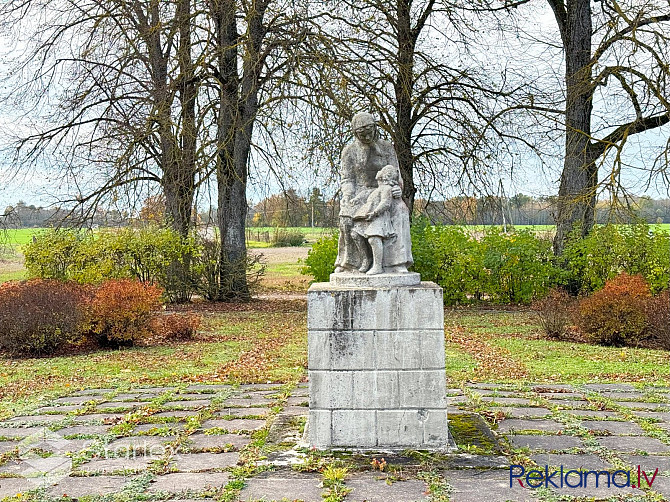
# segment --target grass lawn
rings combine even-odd
[[[232,311],[204,311],[201,330],[195,339],[187,342],[83,353],[67,357],[28,359],[0,358],[0,419],[38,406],[44,398],[82,388],[93,387],[125,389],[136,386],[205,382],[277,382],[294,383],[305,376],[307,356],[306,305],[304,300],[259,300],[247,305],[221,306]],[[503,311],[476,309],[460,309],[445,311],[446,358],[449,387],[458,387],[467,381],[583,383],[594,381],[624,381],[663,385],[670,384],[669,368],[670,352],[657,350],[608,348],[576,343],[542,340],[532,313],[523,310]],[[188,308],[198,311],[198,305]]]

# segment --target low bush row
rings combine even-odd
[[[130,279],[157,285],[162,289],[165,299],[171,302],[188,301],[194,293],[209,299],[215,299],[220,279],[220,244],[216,242],[195,237],[183,238],[171,229],[157,226],[147,226],[138,229],[132,228],[103,230],[95,232],[72,229],[49,229],[36,236],[33,241],[24,247],[25,265],[30,276],[43,279],[54,279],[64,281],[74,281],[80,284],[98,284],[107,279]],[[254,286],[265,270],[257,258],[250,257],[246,264],[250,286]]]
[[[598,226],[584,239],[571,237],[561,257],[554,256],[550,239],[528,230],[522,230],[505,233],[494,227],[476,235],[459,226],[432,226],[420,220],[412,224],[412,249],[415,263],[413,269],[421,274],[423,280],[433,281],[443,287],[445,304],[452,305],[484,301],[527,304],[544,297],[552,288],[559,287],[566,289],[573,295],[584,295],[602,288],[606,282],[623,272],[633,275],[639,274],[648,282],[651,292],[655,294],[667,287],[670,276],[670,237],[667,232],[654,229],[647,224]],[[337,235],[321,238],[313,247],[305,260],[302,273],[312,275],[317,282],[327,281],[337,254]]]
[[[640,275],[630,275],[623,273],[606,282],[603,288],[586,297],[576,298],[559,289],[552,290],[545,298],[535,303],[534,307],[543,330],[548,337],[560,339],[565,338],[574,339],[574,328],[582,338],[592,343],[610,346],[652,347],[670,350],[670,297],[668,289],[654,296],[648,282]]]
[[[15,356],[39,356],[52,354],[69,345],[92,343],[106,347],[130,346],[152,333],[167,339],[183,339],[194,335],[199,321],[191,316],[172,318],[169,323],[162,322],[161,303],[161,288],[129,279],[118,279],[105,281],[96,286],[84,285],[71,281],[33,279],[28,281],[12,281],[0,285],[0,348]]]

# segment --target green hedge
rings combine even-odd
[[[545,296],[550,289],[557,286],[567,288],[574,293],[588,293],[602,288],[606,282],[622,272],[641,275],[649,282],[654,293],[666,288],[670,279],[670,238],[667,232],[657,230],[646,224],[596,227],[586,239],[578,239],[574,233],[567,244],[561,258],[554,257],[550,240],[528,230],[522,230],[505,233],[495,227],[476,236],[459,226],[431,226],[424,220],[417,220],[412,226],[413,270],[421,274],[422,279],[438,283],[444,290],[445,304],[452,305],[483,301],[526,304]],[[337,234],[319,240],[308,253],[302,273],[310,275],[318,282],[328,281],[337,253]]]

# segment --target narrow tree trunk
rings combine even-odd
[[[593,90],[592,86],[591,49],[592,23],[590,0],[567,0],[566,9],[564,42],[566,66],[566,135],[564,167],[562,172],[559,190],[556,219],[557,231],[554,241],[554,248],[556,255],[562,253],[568,234],[575,226],[579,226],[582,237],[587,235],[593,227],[598,176],[595,156],[590,145]]]
[[[414,159],[411,140],[413,126],[412,119],[412,93],[414,85],[413,69],[415,46],[412,34],[410,10],[410,6],[408,0],[398,0],[398,28],[398,51],[397,56],[398,60],[397,75],[394,87],[396,102],[396,110],[397,124],[395,128],[394,144],[398,158],[399,167],[403,182],[403,197],[412,215],[416,191],[413,175]]]
[[[242,161],[243,152],[238,151],[238,130],[241,124],[239,105],[238,45],[240,40],[235,19],[236,11],[236,0],[220,0],[216,5],[217,42],[219,53],[218,61],[220,76],[220,101],[217,138],[219,150],[217,172],[218,204],[218,222],[220,245],[219,268],[219,292],[217,296],[219,300],[249,298],[249,290],[246,278],[246,256],[245,223],[247,209],[246,194],[247,167],[246,158]]]

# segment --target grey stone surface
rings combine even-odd
[[[266,424],[266,420],[252,419],[234,419],[230,420],[216,419],[208,420],[202,423],[202,429],[218,428],[223,429],[229,432],[242,431],[253,431],[262,429]]]
[[[528,406],[532,404],[529,399],[523,398],[518,398],[498,396],[482,396],[481,401],[491,404],[507,406],[512,405],[526,405]]]
[[[632,411],[631,413],[635,416],[642,418],[651,419],[655,421],[659,421],[670,422],[670,413],[666,412],[644,411]]]
[[[422,481],[414,479],[399,481],[395,481],[391,477],[387,483],[387,476],[368,473],[354,474],[346,478],[345,483],[348,488],[351,488],[351,492],[345,497],[348,502],[421,502],[430,500],[430,496],[426,494],[427,488],[426,484]]]
[[[210,400],[199,399],[201,400],[194,400],[172,401],[166,402],[163,406],[167,408],[195,409],[200,408],[206,407],[212,405]]]
[[[3,465],[0,470],[3,474],[18,475],[25,477],[37,477],[42,476],[59,477],[66,476],[70,473],[72,466],[72,459],[64,456],[53,456],[44,458],[33,455],[24,457],[18,460],[12,460]],[[0,486],[2,483],[2,479],[0,479]]]
[[[60,398],[54,400],[53,403],[58,404],[73,405],[77,405],[87,403],[91,401],[95,401],[97,398],[90,396],[68,396]]]
[[[334,273],[330,275],[330,283],[337,286],[366,288],[386,288],[393,287],[414,286],[420,284],[421,281],[420,274],[414,272],[400,273],[381,273],[370,275],[365,275],[358,273]]]
[[[48,415],[39,415],[17,416],[7,421],[8,424],[16,425],[21,424],[25,424],[31,426],[41,424],[47,425],[56,423],[64,420],[67,416],[60,414],[50,414]]]
[[[215,417],[220,416],[233,416],[237,417],[250,416],[258,416],[265,417],[272,411],[268,408],[256,407],[250,407],[234,408],[226,407],[221,409],[216,413]]]
[[[510,440],[515,447],[525,447],[534,450],[557,451],[583,446],[579,438],[568,436],[529,435],[516,435],[510,436]]]
[[[536,454],[529,457],[539,466],[543,467],[547,465],[551,467],[558,467],[563,466],[567,470],[578,469],[576,470],[608,469],[613,466],[596,455],[560,454]]]
[[[24,438],[32,436],[38,437],[46,435],[48,430],[44,427],[0,427],[0,437],[9,438]]]
[[[6,453],[15,449],[20,448],[20,442],[18,441],[0,441],[0,454]]]
[[[562,409],[561,412],[570,415],[577,417],[591,417],[596,419],[621,418],[621,417],[618,413],[611,411],[588,410],[570,409]]]
[[[121,491],[123,487],[130,478],[123,476],[99,476],[94,478],[86,477],[68,477],[61,480],[47,492],[53,497],[60,497],[67,496],[72,499],[77,499],[85,496],[98,495],[107,495],[117,493]]]
[[[670,471],[670,456],[652,455],[626,455],[622,454],[618,456],[626,463],[635,467],[639,466],[644,470],[648,472],[653,471],[658,467],[659,468],[659,472]]]
[[[535,419],[530,419],[526,420],[520,419],[507,419],[500,422],[498,426],[498,431],[504,433],[512,431],[530,430],[547,431],[553,431],[557,432],[563,429],[565,426],[559,422],[553,420]]]
[[[523,488],[517,484],[510,488],[509,484],[509,470],[452,470],[443,472],[446,481],[452,488],[449,498],[450,502],[526,502],[538,500],[535,490]]]
[[[653,410],[666,411],[670,408],[670,404],[666,403],[653,403],[634,401],[616,401],[615,404],[622,407],[627,408],[643,410]]]
[[[446,379],[444,365],[443,313],[440,287],[424,282],[420,287],[381,289],[349,289],[329,284],[313,284],[308,294],[308,313],[309,345],[308,350],[310,414],[309,441],[313,445],[323,449],[331,446],[441,448],[448,444],[446,420]]]
[[[126,471],[142,471],[148,467],[149,462],[160,457],[142,456],[127,456],[129,457],[110,458],[93,460],[78,466],[77,471],[95,473],[109,474]]]
[[[114,410],[119,409],[130,410],[134,408],[138,408],[146,406],[150,404],[148,401],[110,401],[104,403],[97,406],[97,411]]]
[[[216,470],[222,470],[236,465],[239,459],[239,454],[235,452],[229,453],[205,453],[177,454],[172,459],[177,469],[181,472],[198,472]]]
[[[262,397],[258,396],[259,397],[240,398],[242,397],[229,398],[223,401],[222,407],[253,407],[273,405],[272,401]]]
[[[630,392],[638,390],[634,386],[629,384],[607,383],[601,384],[588,384],[584,385],[584,388],[595,392],[601,392],[605,391],[616,392],[618,391],[623,392]]]
[[[80,426],[72,426],[58,429],[56,433],[64,437],[69,436],[85,435],[86,436],[93,436],[105,434],[109,431],[110,426],[100,425],[84,425]]]
[[[195,413],[191,411],[181,410],[175,410],[171,411],[166,411],[153,414],[152,417],[163,417],[181,419],[194,415]]]
[[[323,502],[322,494],[324,490],[321,486],[321,477],[316,474],[295,474],[290,472],[283,471],[277,472],[263,473],[259,476],[248,479],[245,487],[238,497],[240,501],[247,502],[263,500],[264,502],[279,501],[286,499],[293,501],[314,502]]]
[[[499,407],[494,410],[499,411],[504,413],[512,418],[535,418],[544,417],[550,415],[551,411],[545,408],[533,407]]]
[[[136,425],[133,429],[133,434],[143,433],[158,434],[162,434],[168,431],[172,432],[173,434],[177,431],[183,429],[183,424],[177,423],[150,423],[148,424],[142,424]]]
[[[226,485],[230,477],[229,473],[223,472],[213,472],[211,473],[173,473],[157,476],[155,480],[149,485],[149,491],[154,492],[180,493],[191,492],[199,492],[220,489]]]
[[[137,452],[145,452],[146,455],[157,456],[161,456],[166,450],[166,443],[174,441],[175,437],[173,436],[168,437],[146,436],[133,436],[119,439],[111,442],[105,447],[107,451],[118,453],[128,450],[133,450]]]
[[[96,422],[109,423],[114,423],[125,415],[122,413],[95,413],[93,414],[88,414],[75,416],[71,417],[74,423],[92,423]]]
[[[40,486],[39,482],[36,480],[13,478],[8,478],[0,480],[0,499],[7,497],[13,497],[20,493],[23,494]]]
[[[187,441],[183,447],[192,451],[201,450],[219,450],[232,446],[237,449],[241,449],[252,441],[248,436],[233,434],[212,435],[200,434],[194,434],[189,436]]]
[[[648,437],[636,437],[615,436],[611,437],[603,437],[597,439],[598,443],[614,451],[627,452],[643,451],[649,453],[657,453],[670,452],[670,447],[657,439]]]
[[[632,422],[614,421],[609,421],[589,420],[587,421],[582,421],[581,425],[592,431],[592,434],[597,436],[600,435],[644,435],[643,429],[637,424]]]

